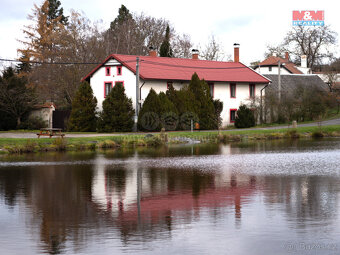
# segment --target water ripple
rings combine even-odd
[[[160,158],[141,158],[135,157],[124,159],[108,159],[101,156],[96,159],[90,160],[50,162],[39,161],[29,162],[0,162],[0,167],[37,166],[85,165],[124,165],[129,164],[130,166],[143,167],[168,168],[189,169],[195,169],[203,171],[232,171],[241,173],[261,175],[336,175],[340,175],[340,169],[339,165],[340,159],[340,150],[327,150],[323,151],[293,152],[242,154],[215,155],[201,156],[166,157]]]

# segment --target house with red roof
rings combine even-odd
[[[141,105],[152,87],[157,93],[166,91],[171,83],[175,89],[179,89],[186,85],[190,82],[192,75],[196,72],[200,78],[205,80],[209,85],[211,94],[214,99],[220,99],[223,103],[223,109],[221,114],[223,126],[234,123],[236,111],[239,107],[241,103],[246,103],[248,99],[260,96],[262,89],[271,81],[247,66],[239,62],[239,48],[237,43],[234,49],[234,62],[228,62],[200,60],[197,51],[193,51],[191,59],[159,57],[154,49],[150,49],[150,56],[142,56],[113,54],[109,56],[81,80],[89,82],[98,101],[98,105],[100,110],[102,109],[102,102],[115,84],[121,83],[125,88],[126,95],[131,98],[135,107],[137,101]],[[139,91],[138,100],[136,97],[136,68],[137,56],[139,59]]]
[[[292,62],[289,59],[289,54],[287,51],[285,54],[285,58],[283,58],[276,56],[269,56],[268,58],[261,62],[257,64],[254,68],[258,73],[266,75],[267,74],[278,74],[279,65],[280,67],[280,74],[311,74],[311,72],[310,68],[307,68],[307,59],[305,55],[301,56],[301,66],[297,66]]]

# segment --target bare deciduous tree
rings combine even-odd
[[[295,26],[288,32],[284,38],[282,43],[277,46],[267,46],[267,51],[265,54],[265,58],[275,53],[279,56],[283,57],[285,51],[289,52],[291,57],[296,64],[300,63],[301,55],[307,55],[307,66],[312,69],[317,65],[322,63],[325,59],[330,60],[334,57],[331,51],[331,47],[336,43],[337,39],[337,33],[328,26],[319,27]]]
[[[211,35],[208,42],[205,46],[200,55],[203,59],[208,60],[222,61],[227,57],[221,44],[216,39],[214,35]],[[228,58],[230,58],[229,55]]]
[[[332,59],[333,55],[330,51],[330,46],[335,45],[337,33],[331,30],[329,26],[317,27],[295,26],[292,30],[288,32],[284,40],[284,44],[288,45],[292,50],[293,53],[298,56],[305,55],[307,56],[307,63],[308,67],[313,68],[317,64],[321,64],[324,58]]]
[[[183,35],[174,35],[171,40],[171,43],[173,51],[173,56],[179,58],[190,58],[191,56],[191,50],[193,46],[190,36],[186,34],[181,34]]]
[[[289,52],[287,48],[283,45],[281,44],[277,46],[271,45],[267,45],[267,49],[264,55],[265,58],[267,58],[271,56],[277,56],[283,58],[284,58],[285,54],[285,52]]]

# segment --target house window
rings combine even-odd
[[[255,97],[255,84],[250,84],[249,87],[249,96],[252,97],[250,98]]]
[[[105,67],[105,72],[106,76],[110,76],[111,74],[111,68],[109,67]]]
[[[122,66],[117,66],[117,75],[122,75]]]
[[[272,67],[270,66],[268,67],[270,72],[272,71]]]
[[[172,81],[168,81],[167,84],[167,89],[169,89],[169,86],[174,84],[173,83]]]
[[[114,83],[110,82],[105,82],[104,85],[104,98],[109,94],[112,88],[112,84]]]
[[[115,84],[116,86],[118,84],[123,86],[124,88],[124,81],[116,81]]]
[[[236,98],[236,84],[235,83],[231,83],[230,86],[230,97],[232,98]]]
[[[235,122],[237,109],[230,109],[230,123],[234,123]]]
[[[214,97],[214,83],[208,83],[210,93],[211,97]]]

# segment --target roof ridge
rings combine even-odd
[[[225,63],[239,63],[241,62],[227,61],[212,60],[200,59],[185,58],[169,57],[161,57],[159,56],[155,57],[146,55],[146,56],[141,55],[137,55],[121,54],[116,54],[114,53],[109,56],[121,56],[134,57],[138,57],[154,59],[161,59],[178,60],[183,60],[188,61],[188,60],[204,62]]]

